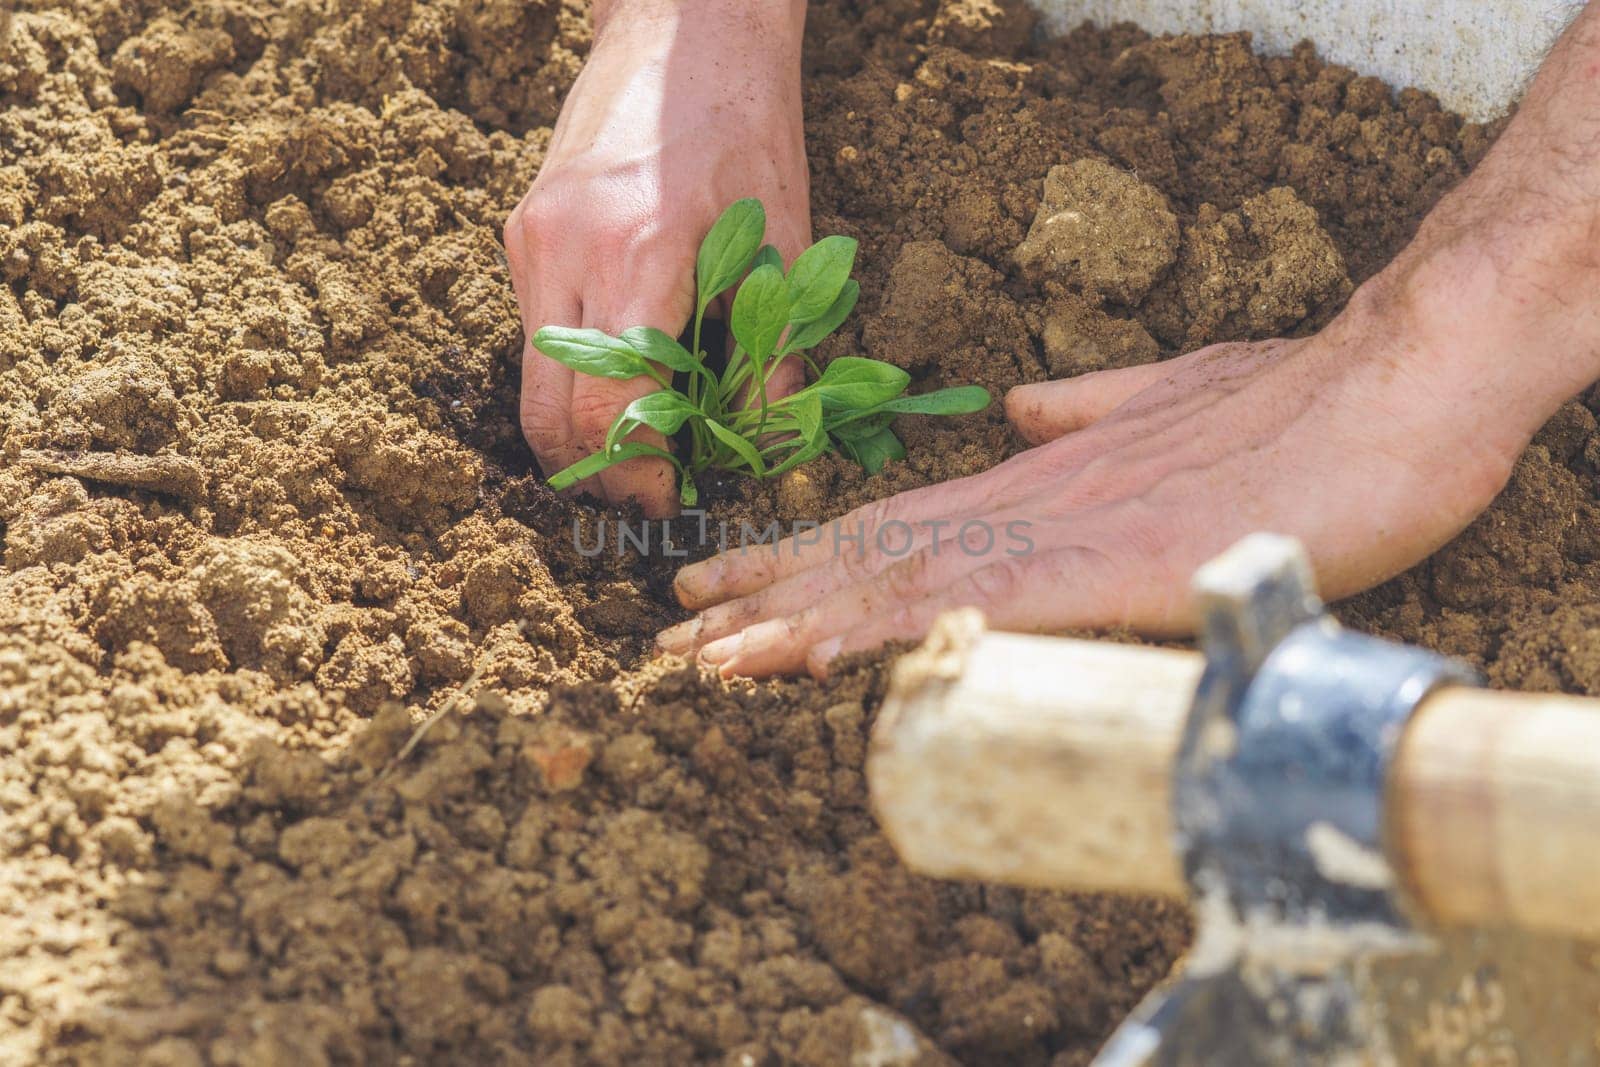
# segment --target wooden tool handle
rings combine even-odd
[[[1204,663],[1196,653],[988,632],[977,611],[961,611],[942,617],[922,647],[901,659],[875,730],[868,770],[878,816],[903,857],[918,870],[942,877],[994,880],[1028,886],[1183,894],[1186,885],[1172,844],[1171,771],[1188,707]]]
[[[1564,696],[1455,688],[1439,691],[1416,711],[1391,770],[1388,818],[1390,851],[1413,899],[1424,914],[1439,923],[1504,924],[1589,937],[1600,935],[1600,700]]]
[[[902,658],[876,729],[868,769],[879,820],[907,863],[928,874],[1040,887],[1182,895],[1187,891],[1173,843],[1171,780],[1173,763],[1203,662],[1198,653],[986,631],[977,612],[956,612],[942,619],[922,648]],[[1600,927],[1600,700],[1451,688],[1432,695],[1416,712],[1390,771],[1388,833],[1390,857],[1423,917],[1438,923],[1506,924],[1593,937]]]

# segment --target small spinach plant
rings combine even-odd
[[[828,236],[802,252],[785,273],[777,249],[763,243],[766,219],[759,199],[736,200],[717,220],[700,245],[696,265],[697,296],[690,349],[659,329],[638,326],[613,337],[599,330],[548,326],[538,330],[532,342],[542,353],[580,373],[617,379],[649,376],[662,388],[630,403],[611,426],[601,451],[551,476],[550,485],[564,489],[614,464],[646,455],[669,460],[680,472],[680,498],[686,506],[697,502],[695,475],[708,469],[746,470],[758,478],[775,477],[835,447],[875,474],[887,460],[904,458],[905,449],[888,425],[899,414],[957,415],[981,411],[991,400],[985,388],[966,385],[908,397],[909,374],[891,364],[855,356],[838,357],[820,369],[808,352],[842,324],[858,301],[859,284],[850,278],[858,242],[843,236]],[[736,344],[720,373],[709,366],[700,342],[704,317],[712,301],[743,278],[732,301],[729,325]],[[794,354],[806,360],[814,379],[795,394],[768,401],[766,385],[781,360]],[[683,458],[651,445],[623,440],[641,425],[671,436],[687,428],[687,450]],[[675,387],[672,375],[682,375],[683,388]]]

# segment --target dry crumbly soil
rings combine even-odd
[[[724,683],[650,652],[651,634],[677,617],[661,561],[574,551],[573,522],[592,530],[596,515],[543,489],[515,430],[518,325],[497,231],[533,175],[590,38],[578,0],[13,0],[0,21],[0,1064],[301,1065],[370,1063],[1079,1064],[1186,946],[1189,920],[1176,904],[938,884],[907,873],[873,827],[860,768],[886,661],[862,661],[829,683]],[[1424,211],[1482,155],[1494,132],[1299,51],[1264,60],[1239,36],[1154,40],[1127,26],[1039,44],[1014,0],[822,0],[808,25],[806,97],[817,231],[862,239],[862,312],[822,354],[860,351],[904,365],[925,386],[978,380],[992,388],[1169,356],[1212,341],[1312,330],[1402,245]],[[1495,508],[1429,562],[1344,608],[1350,622],[1468,658],[1499,685],[1600,694],[1599,437],[1594,397],[1566,406],[1529,450]],[[824,518],[865,500],[992,464],[1019,447],[997,415],[903,425],[911,458],[872,479],[830,459],[773,487],[705,485],[715,511],[732,518]],[[413,724],[455,699],[477,671],[479,684],[387,775]]]

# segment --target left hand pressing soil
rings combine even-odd
[[[1540,417],[1498,435],[1485,429],[1491,395],[1461,375],[1431,382],[1418,368],[1433,363],[1390,335],[1361,300],[1316,338],[1212,346],[1174,361],[1018,388],[1005,399],[1008,417],[1035,448],[985,473],[872,503],[806,539],[813,544],[752,547],[685,568],[675,584],[682,603],[702,614],[660,636],[667,651],[698,653],[725,674],[824,673],[832,657],[922,635],[939,613],[957,606],[977,605],[997,628],[1031,630],[1123,625],[1154,635],[1188,629],[1187,588],[1193,569],[1244,535],[1262,529],[1295,535],[1308,545],[1325,592],[1338,597],[1382,581],[1439,548],[1493,500]]]

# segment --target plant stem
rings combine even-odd
[[[768,417],[767,382],[770,376],[768,365],[763,365],[752,359],[754,370],[755,391],[759,400],[759,406],[760,414],[754,436],[758,441],[763,431]]]
[[[703,369],[705,366],[706,354],[701,347],[701,335],[705,304],[701,303],[697,305],[693,328],[691,353]],[[706,443],[706,432],[702,424],[695,422],[691,424],[691,462],[698,467],[704,459]],[[703,399],[705,391],[704,376],[696,374],[692,376],[690,387],[690,402],[697,410],[704,410]]]

